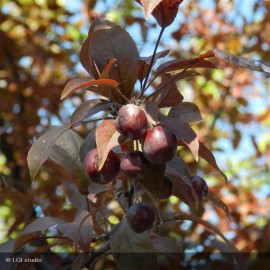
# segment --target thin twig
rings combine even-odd
[[[145,91],[146,86],[151,70],[151,69],[153,65],[157,49],[163,33],[165,29],[165,27],[162,27],[159,34],[154,50],[150,63],[149,68],[147,72],[147,74],[144,81],[143,86],[140,91],[140,93],[138,97],[139,100],[143,95]]]

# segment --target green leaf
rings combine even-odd
[[[63,133],[69,129],[69,125],[65,125],[63,126],[58,126],[54,127],[51,129],[46,133],[37,139],[31,147],[29,151],[27,156],[27,160],[31,178],[33,181],[35,178],[37,173],[42,165],[48,158],[53,146],[57,140]]]

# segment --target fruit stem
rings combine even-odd
[[[151,71],[151,69],[153,65],[157,49],[162,36],[164,31],[166,27],[162,27],[159,34],[154,50],[150,63],[149,68],[142,87],[140,93],[138,97],[138,99],[141,99],[146,89],[146,85]]]
[[[133,198],[134,190],[134,186],[132,185],[129,191],[128,200],[128,207],[130,207],[133,203]]]
[[[118,93],[127,103],[128,105],[130,102],[130,100],[122,93],[118,87],[115,88]]]

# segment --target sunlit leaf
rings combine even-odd
[[[139,54],[136,46],[130,35],[127,32],[116,25],[111,23],[111,28],[98,31],[95,31],[89,45],[89,52],[91,56],[95,62],[97,66],[98,70],[102,71],[106,66],[110,60],[114,58],[118,61],[111,67],[110,72],[110,78],[116,80],[119,84],[119,88],[123,95],[129,98],[132,92],[134,85],[136,81],[139,68]],[[122,102],[122,97],[117,94],[113,93],[114,98],[119,102]],[[100,24],[103,24],[102,20]],[[109,38],[110,42],[107,42]]]
[[[162,0],[136,0],[136,2],[140,3],[143,7],[144,12],[146,20],[148,20],[149,17],[154,9]]]
[[[61,95],[61,99],[63,99],[74,92],[79,89],[82,89],[91,86],[109,86],[113,88],[115,88],[118,86],[118,82],[114,80],[110,79],[96,79],[96,80],[89,78],[76,78],[67,83]],[[111,94],[107,92],[101,92],[99,88],[93,89],[95,88],[91,88],[91,91],[96,93],[105,97],[110,97]]]
[[[98,151],[99,161],[99,168],[100,170],[103,166],[111,149],[121,144],[124,140],[123,136],[116,130],[115,124],[115,120],[105,120],[97,127],[96,132],[96,142]]]
[[[148,19],[151,13],[155,18],[160,26],[162,27],[166,27],[170,25],[174,20],[177,14],[179,5],[180,5],[183,0],[161,0],[163,1],[157,0],[151,0],[153,1],[145,0],[135,0],[139,3],[142,4],[143,8],[144,8],[145,18]]]

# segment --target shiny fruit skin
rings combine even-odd
[[[208,186],[205,180],[202,178],[196,175],[191,177],[191,182],[192,186],[196,192],[200,201],[204,200],[206,197],[208,193]]]
[[[133,140],[139,139],[143,137],[147,130],[147,128],[148,124],[146,115],[142,108],[136,105],[132,104],[127,104],[120,108],[116,120],[116,127],[117,131],[126,137]]]
[[[85,157],[83,165],[89,176],[95,183],[102,184],[106,184],[113,181],[115,179],[119,172],[120,168],[120,161],[117,155],[112,151],[110,151],[106,160],[101,170],[98,170],[99,165],[98,164],[98,155],[97,148],[94,148],[89,151]]]
[[[132,179],[137,179],[142,177],[147,174],[149,170],[150,164],[145,158],[142,152],[138,151],[134,151],[132,152],[126,153],[121,160],[120,167],[123,173]]]
[[[203,201],[206,197],[208,193],[208,187],[206,181],[202,178],[198,176],[192,176],[191,179],[191,184],[196,193],[198,197],[199,201]],[[187,185],[184,188],[183,192],[182,196],[183,195],[182,199],[185,203],[189,205],[195,202],[195,200],[192,194],[191,187]]]
[[[141,233],[153,227],[155,220],[155,216],[154,209],[149,205],[145,203],[136,203],[131,206],[128,210],[126,214],[126,216],[127,222],[133,231],[137,233]]]
[[[158,164],[169,161],[170,160],[175,156],[177,149],[177,141],[176,137],[167,127],[163,126],[160,125],[153,128],[146,133],[144,137],[143,144],[143,153],[147,160],[154,164]]]

